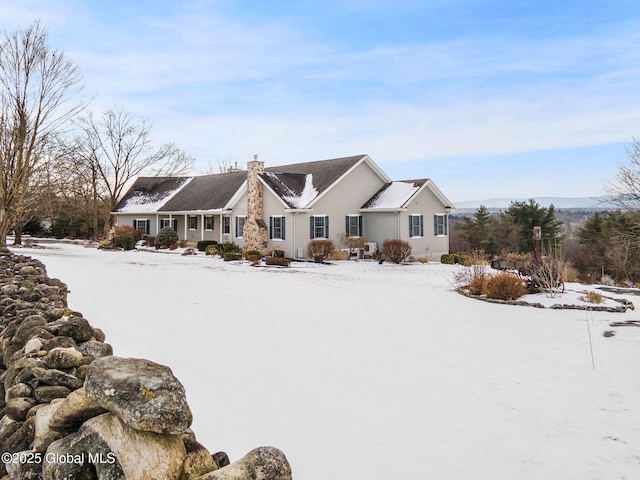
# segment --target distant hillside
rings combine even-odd
[[[534,198],[543,208],[553,204],[556,209],[571,209],[602,210],[613,209],[617,207],[610,202],[609,198],[604,195],[599,197],[536,197]],[[516,201],[528,201],[528,198],[494,198],[492,199],[469,201],[453,202],[456,208],[454,213],[466,213],[469,211],[475,211],[481,204],[491,210],[503,210],[508,208],[511,202]]]

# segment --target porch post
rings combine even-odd
[[[201,241],[204,240],[204,229],[205,225],[204,220],[205,220],[205,216],[203,213],[201,216],[200,228],[201,236],[200,234],[201,240]]]

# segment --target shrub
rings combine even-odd
[[[481,265],[472,265],[470,266],[458,266],[456,270],[453,275],[453,284],[455,288],[468,288],[471,283],[477,278],[483,278],[487,276],[486,267]]]
[[[520,276],[509,273],[501,273],[490,277],[487,279],[485,292],[488,298],[504,300],[513,300],[518,298],[527,293],[527,289],[526,282]]]
[[[337,236],[339,241],[343,246],[347,248],[348,252],[347,259],[350,259],[356,252],[359,257],[359,252],[363,250],[367,242],[366,238],[362,236],[350,236],[345,233],[341,233]]]
[[[155,241],[156,237],[154,236],[148,236],[144,239],[144,243],[143,245],[151,247],[155,246]]]
[[[408,242],[403,240],[395,239],[388,239],[383,241],[382,248],[382,252],[385,257],[390,261],[394,263],[398,264],[404,261],[411,253],[411,248]]]
[[[320,263],[325,261],[330,258],[335,249],[335,247],[332,241],[328,239],[318,239],[316,240],[312,240],[308,243],[307,248],[307,252],[309,257],[313,258],[314,262]]]
[[[128,225],[123,225],[115,227],[114,239],[123,236],[129,236],[134,239],[134,243],[142,239],[142,232]]]
[[[476,277],[471,280],[467,288],[472,295],[482,295],[486,293],[486,288],[488,277]]]
[[[274,247],[272,251],[272,256],[278,258],[285,258],[285,252],[283,249],[276,247]]]
[[[197,242],[197,247],[198,251],[206,252],[206,248],[210,245],[217,245],[217,241],[213,240],[202,240]]]
[[[535,258],[531,263],[521,270],[525,274],[531,278],[531,286],[533,290],[540,290],[546,293],[548,297],[553,297],[559,292],[564,290],[564,284],[566,271],[570,265],[565,259],[560,251],[554,251],[548,255]]]
[[[454,254],[454,262],[461,265],[468,266],[472,265],[472,256],[468,254]]]
[[[285,258],[272,256],[269,256],[265,258],[265,264],[268,265],[282,266],[287,267],[289,266],[291,262],[290,260]]]
[[[216,244],[209,244],[205,249],[205,254],[208,255],[216,255],[218,252],[218,245]]]
[[[441,260],[440,260],[442,264],[451,264],[451,265],[455,263],[455,256],[452,254],[444,254],[441,256]]]
[[[218,244],[217,245],[217,253],[224,258],[224,254],[227,253],[240,253],[241,249],[238,245],[232,242],[226,242]]]
[[[122,235],[114,238],[114,246],[120,248],[124,250],[133,250],[135,247],[136,241],[133,236],[127,235]]]
[[[158,233],[155,240],[155,248],[166,248],[178,243],[178,236],[176,231],[168,226],[161,229]]]
[[[584,296],[579,297],[579,300],[590,303],[596,304],[600,304],[604,301],[604,297],[600,293],[592,291],[586,291]]]
[[[248,250],[244,252],[244,258],[247,260],[252,262],[259,261],[262,257],[261,253],[257,250]]]
[[[242,260],[242,254],[239,252],[225,252],[223,256],[224,261]]]
[[[178,246],[181,248],[186,248],[188,244],[187,240],[183,239],[178,241]]]
[[[429,262],[428,258],[426,257],[419,257],[415,260],[417,260],[417,262],[425,264]]]

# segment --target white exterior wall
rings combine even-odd
[[[434,232],[434,215],[438,214],[447,215],[444,206],[428,188],[423,189],[417,197],[406,207],[406,211],[402,211],[398,214],[394,212],[373,212],[365,213],[365,234],[369,241],[377,242],[379,251],[385,239],[401,239],[409,242],[412,248],[412,257],[425,257],[431,260],[439,261],[442,254],[449,252],[449,232],[445,235],[436,236]],[[423,214],[424,237],[410,237],[409,224],[409,218],[411,214]]]
[[[156,219],[156,215],[147,213],[139,214],[128,214],[116,214],[116,218],[115,223],[116,226],[134,226],[134,220],[149,220],[149,236],[157,236]]]
[[[359,210],[365,202],[369,200],[385,183],[364,161],[339,183],[335,184],[333,188],[313,206],[313,212],[298,213],[295,220],[295,237],[294,253],[299,249],[303,250],[305,257],[307,245],[310,239],[310,217],[314,215],[329,215],[329,238],[335,243],[337,248],[341,248],[337,235],[345,232],[345,217],[350,214],[359,215]],[[367,226],[363,216],[363,232],[366,237]]]

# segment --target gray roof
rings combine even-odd
[[[246,179],[247,172],[245,170],[210,175],[191,177],[139,177],[125,196],[116,207],[115,212],[132,211],[130,206],[123,210],[132,198],[137,204],[146,203],[149,207],[153,202],[155,206],[154,211],[169,212],[204,211],[222,209],[227,205]],[[292,208],[306,206],[297,204],[307,197],[301,196],[306,186],[312,186],[316,197],[320,195],[330,187],[351,168],[364,159],[366,155],[355,156],[278,166],[266,168],[261,177],[265,183]],[[308,175],[312,175],[312,185],[307,185]],[[164,198],[165,203],[158,202]]]
[[[313,175],[313,185],[318,190],[318,194],[321,194],[358,162],[362,160],[367,155],[359,155],[355,156],[301,163],[281,166],[265,168],[265,171],[280,174],[284,174]],[[286,181],[291,180],[291,186],[294,188],[301,177],[288,176],[290,177],[283,176],[282,179]],[[304,187],[304,180],[301,185]]]
[[[193,177],[190,183],[175,195],[164,205],[158,210],[162,212],[171,212],[212,210],[221,209],[225,207],[246,179],[247,171],[238,171],[217,174]]]
[[[168,198],[182,187],[191,177],[139,177],[121,200],[117,204],[114,209],[115,212],[148,212],[155,211],[158,205]]]

